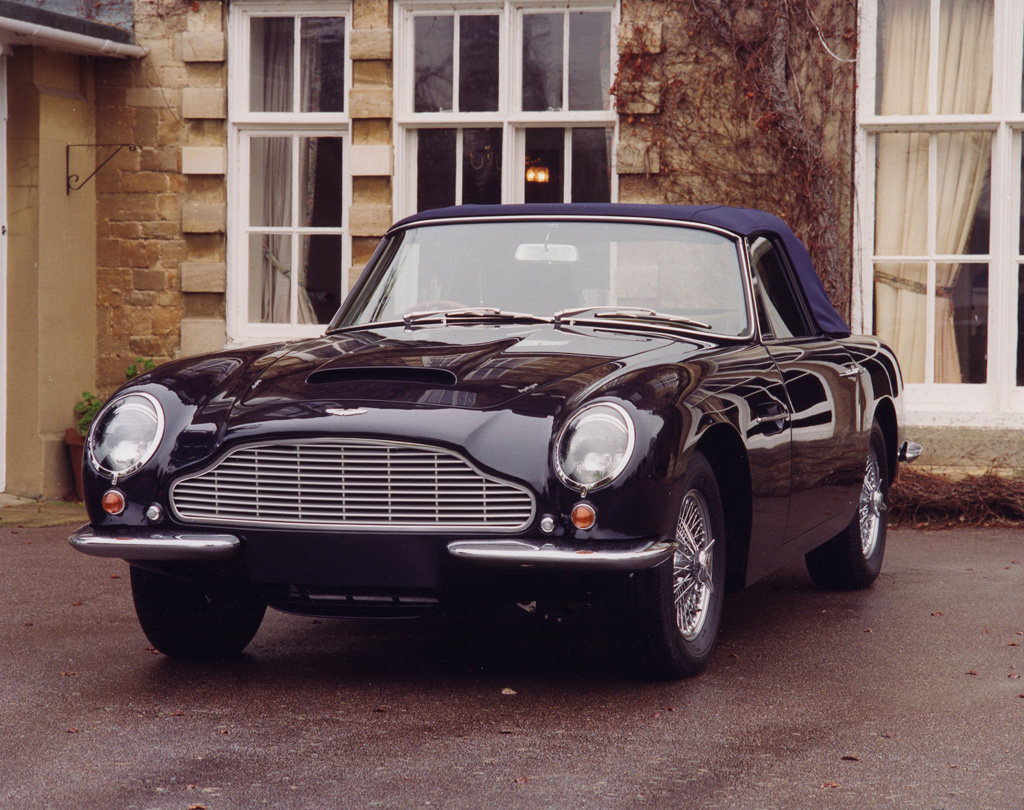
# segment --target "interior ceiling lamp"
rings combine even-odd
[[[539,166],[531,166],[526,169],[526,181],[533,183],[545,183],[549,182],[550,176],[550,172],[547,167]]]

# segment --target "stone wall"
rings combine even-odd
[[[227,116],[227,5],[217,0],[197,0],[188,4],[169,0],[135,0],[135,38],[149,53],[142,60],[104,61],[97,74],[98,142],[135,144],[136,152],[122,151],[97,177],[98,213],[98,387],[107,395],[124,381],[124,368],[137,356],[151,357],[157,362],[223,348],[226,342]],[[352,197],[349,215],[354,280],[392,220],[392,33],[390,0],[354,0],[351,51],[353,77],[350,97]]]
[[[192,15],[184,4],[138,3],[136,10],[136,38],[149,53],[142,59],[100,61],[96,71],[97,142],[108,144],[130,144],[135,150],[123,149],[95,178],[97,198],[97,385],[101,394],[107,395],[124,381],[125,367],[137,356],[152,357],[158,362],[173,358],[180,348],[182,307],[181,266],[189,250],[183,236],[181,211],[186,184],[180,169],[180,150],[187,131],[182,114],[182,98],[190,77],[180,57],[181,38]]]
[[[93,93],[93,65],[90,59],[45,49],[20,46],[8,61],[7,182],[8,206],[7,307],[6,453],[7,491],[31,496],[62,497],[74,487],[65,444],[65,429],[73,424],[73,406],[83,390],[92,388],[96,334],[92,302],[95,298],[95,187],[91,181],[68,193],[66,167],[84,179],[91,170],[95,139],[95,111]]]

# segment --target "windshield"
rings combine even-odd
[[[607,308],[619,308],[634,319],[642,309],[644,320],[696,325],[721,335],[742,335],[749,332],[748,310],[737,241],[719,233],[695,227],[609,221],[532,220],[458,222],[412,227],[390,237],[356,296],[339,314],[332,328],[410,319],[410,313],[486,309],[494,314],[514,313],[549,318],[565,310],[573,310],[573,321],[602,316],[604,322],[615,317]]]

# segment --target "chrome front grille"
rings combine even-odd
[[[254,445],[237,448],[204,472],[177,480],[171,487],[171,505],[176,516],[183,521],[207,523],[387,531],[472,530],[517,530],[529,524],[535,511],[532,495],[522,487],[485,475],[457,454],[438,448],[389,442],[360,440],[324,440]]]

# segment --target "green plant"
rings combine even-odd
[[[80,436],[85,437],[93,420],[106,400],[88,391],[83,391],[80,400],[74,405],[74,411],[79,417],[76,423],[76,429]],[[152,358],[137,357],[126,367],[125,378],[128,382],[140,374],[155,369],[155,364]]]
[[[85,437],[93,420],[105,401],[89,391],[83,391],[81,399],[74,405],[74,412],[79,415],[76,425],[76,430],[80,436]]]

